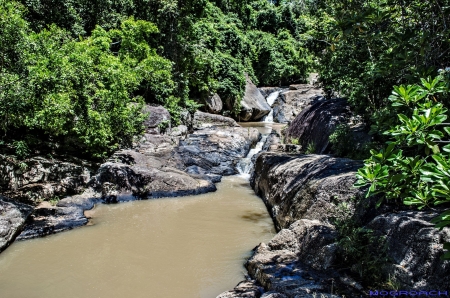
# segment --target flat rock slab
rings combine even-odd
[[[239,126],[234,119],[227,117],[219,115],[212,114],[206,113],[200,111],[196,111],[194,114],[193,121],[193,128],[196,129],[201,129],[215,126],[216,127],[239,127]]]
[[[95,204],[102,202],[101,195],[87,190],[85,193],[60,200],[55,206],[42,205],[35,209],[33,213],[29,218],[23,231],[17,238],[17,240],[23,240],[30,239],[69,230],[82,226],[88,223],[88,220],[84,214],[84,211],[93,208]]]
[[[3,199],[5,198],[0,197],[0,252],[7,248],[15,239],[22,230],[26,220],[33,210],[31,206],[24,205],[24,204],[10,202]]]

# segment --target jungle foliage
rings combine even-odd
[[[371,150],[371,157],[365,161],[364,167],[358,170],[356,186],[370,186],[366,196],[377,194],[384,194],[378,202],[378,207],[385,199],[416,207],[420,209],[425,207],[432,208],[438,205],[450,203],[450,144],[448,140],[450,135],[450,124],[445,122],[448,117],[448,110],[443,103],[450,96],[450,68],[440,71],[440,75],[435,78],[422,79],[420,84],[395,86],[392,95],[388,98],[391,102],[391,109],[398,113],[399,124],[384,132],[389,138],[385,147],[381,151]],[[433,220],[437,228],[442,228],[450,225],[450,209],[443,212]],[[443,256],[450,259],[450,251]],[[448,243],[445,248],[450,248]]]
[[[134,136],[142,132],[142,104],[159,103],[167,107],[176,125],[181,109],[195,110],[209,94],[217,92],[223,100],[228,113],[238,113],[245,88],[245,74],[259,85],[281,85],[303,82],[311,70],[319,71],[321,84],[330,92],[348,98],[352,107],[371,128],[375,148],[358,173],[358,186],[369,186],[368,195],[380,194],[382,199],[422,208],[448,205],[450,196],[450,125],[445,122],[449,115],[450,31],[450,0],[272,0],[0,0],[0,148],[8,147],[20,157],[26,157],[46,146],[95,158],[104,158],[114,150],[131,143]],[[351,156],[348,150],[351,144],[337,143],[349,133],[347,127],[340,127],[332,137],[338,154]],[[450,211],[444,211],[435,221],[438,227],[450,226]],[[354,253],[348,245],[347,256]],[[362,233],[349,233],[359,238]],[[307,150],[314,153],[313,146]]]
[[[66,150],[70,148],[89,157],[102,158],[119,147],[129,145],[133,136],[143,131],[140,123],[143,117],[140,108],[143,103],[158,103],[164,105],[172,115],[174,124],[178,123],[181,109],[196,107],[210,94],[218,92],[230,113],[239,113],[241,99],[245,90],[245,75],[249,75],[255,83],[276,85],[303,81],[312,66],[312,55],[299,36],[306,30],[300,21],[302,12],[289,3],[272,3],[264,0],[248,1],[166,0],[93,0],[37,0],[33,1],[0,0],[0,68],[0,113],[3,144],[12,148],[23,157],[34,152],[39,143],[48,142]]]
[[[313,26],[312,37],[309,49],[316,54],[320,76],[324,86],[333,92],[347,98],[355,111],[370,125],[376,149],[371,150],[363,168],[358,171],[358,186],[370,186],[367,195],[380,194],[379,204],[386,200],[392,203],[399,203],[422,208],[435,208],[439,206],[445,210],[449,203],[449,150],[450,131],[446,122],[450,100],[449,88],[450,54],[450,13],[450,0],[440,0],[431,2],[394,0],[362,1],[358,0],[325,0],[315,2],[318,10],[310,10],[310,16],[315,16],[321,26]],[[449,211],[443,211],[434,221],[439,228],[450,225]],[[450,258],[448,251],[444,257]],[[318,46],[321,42],[327,46]]]

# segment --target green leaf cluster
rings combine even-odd
[[[6,138],[13,139],[17,153],[23,152],[30,135],[54,141],[83,152],[92,157],[101,158],[113,150],[131,143],[133,136],[141,132],[144,116],[141,112],[144,97],[134,95],[137,90],[146,90],[140,94],[146,97],[151,96],[162,102],[169,96],[174,85],[171,76],[172,65],[170,61],[159,56],[149,47],[147,40],[159,30],[151,23],[130,18],[122,22],[120,28],[107,31],[100,27],[96,27],[88,38],[73,39],[68,32],[54,25],[39,32],[33,32],[22,18],[23,9],[18,3],[1,0],[0,5],[0,42],[9,50],[2,53],[2,66],[0,70],[0,124]]]
[[[419,208],[430,207],[450,202],[450,124],[445,122],[448,117],[448,111],[442,103],[449,95],[447,71],[441,71],[440,75],[435,78],[422,79],[421,84],[396,86],[389,99],[393,110],[403,112],[398,114],[399,124],[384,132],[389,139],[385,148],[380,151],[371,150],[371,157],[365,161],[364,167],[358,170],[356,187],[369,186],[367,196],[378,194],[383,195],[377,203],[378,207],[385,199]],[[450,225],[450,214],[448,210],[432,221],[440,228]],[[448,252],[445,257],[450,257]]]
[[[316,46],[311,46],[320,61],[319,69],[323,83],[330,89],[349,99],[355,109],[369,120],[374,115],[372,122],[379,118],[378,111],[389,109],[390,103],[387,99],[393,85],[412,84],[421,78],[430,76],[449,61],[450,34],[447,25],[450,21],[449,7],[450,1],[446,0],[427,2],[415,0],[409,1],[385,0],[380,1],[344,0],[327,0],[318,3],[318,8],[313,14],[318,18],[313,35]]]
[[[36,32],[55,24],[60,28],[66,29],[74,37],[88,38],[98,25],[106,30],[114,30],[132,15],[137,20],[142,20],[154,23],[160,32],[145,41],[161,56],[173,62],[172,72],[173,86],[169,86],[172,93],[165,98],[166,105],[177,123],[180,108],[187,108],[186,104],[190,99],[204,104],[205,98],[217,92],[225,103],[225,108],[235,113],[239,112],[241,100],[245,91],[245,74],[249,75],[255,83],[266,85],[278,85],[304,81],[312,65],[312,56],[305,46],[309,37],[303,35],[311,28],[313,21],[304,11],[305,6],[287,1],[276,3],[264,0],[227,1],[187,0],[122,0],[118,1],[106,0],[87,1],[83,0],[53,1],[50,6],[48,1],[40,0],[29,1],[21,0],[22,4],[27,7],[26,18]],[[148,89],[139,89],[137,93],[143,95]],[[144,96],[146,101],[154,101],[156,99]],[[151,83],[148,87],[162,85]]]

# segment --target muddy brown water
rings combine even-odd
[[[275,233],[272,222],[263,203],[250,188],[247,181],[238,176],[223,177],[217,192],[196,196],[131,202],[112,205],[98,205],[90,214],[93,218],[93,225],[38,239],[16,242],[0,255],[0,297],[8,298],[55,297],[97,297],[210,298],[232,288],[243,279],[245,271],[243,264],[255,246],[272,238]]]

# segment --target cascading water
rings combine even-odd
[[[261,140],[256,144],[255,148],[251,149],[246,157],[241,160],[240,161],[237,166],[237,170],[239,171],[240,176],[249,179],[250,177],[250,173],[253,167],[252,157],[261,151],[264,144],[269,134],[263,134]],[[270,94],[266,99],[271,108],[275,101],[278,97],[281,91],[275,91]],[[273,123],[273,108],[263,121],[265,123]]]
[[[275,101],[278,97],[281,91],[275,91],[277,92],[273,92],[265,99],[271,108]],[[265,117],[264,122],[269,123],[273,123],[273,109],[271,109],[270,113]]]
[[[261,151],[266,140],[268,136],[269,135],[262,135],[261,140],[256,144],[255,148],[251,149],[245,158],[241,159],[237,167],[237,169],[239,172],[240,176],[247,178],[247,179],[250,178],[250,172],[253,166],[252,159],[253,156]]]

